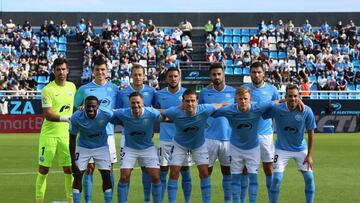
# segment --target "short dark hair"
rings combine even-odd
[[[85,103],[90,100],[96,100],[98,104],[99,102],[99,101],[97,97],[92,95],[88,96],[85,98]]]
[[[55,67],[59,66],[63,64],[66,64],[67,66],[68,63],[66,59],[61,57],[59,57],[55,59],[53,63],[53,68],[57,68]]]
[[[198,96],[196,92],[197,91],[195,91],[191,89],[186,89],[183,94],[182,97],[184,101],[185,96],[190,95],[195,95],[198,100]]]
[[[221,63],[212,63],[209,68],[209,72],[210,74],[213,69],[218,69],[219,68],[223,70],[224,70],[223,64]]]
[[[134,97],[138,96],[142,98],[140,99],[143,99],[143,97],[141,93],[136,91],[134,92],[132,92],[129,96],[129,100],[133,97]]]
[[[145,70],[143,66],[140,64],[137,63],[133,64],[133,65],[131,69],[131,74],[132,74],[134,69],[142,69],[144,74],[145,74]]]
[[[286,93],[288,90],[292,90],[295,89],[299,91],[300,91],[298,86],[295,84],[288,84],[286,87]]]
[[[99,57],[96,57],[94,61],[94,66],[96,66],[105,65],[103,64],[107,65],[107,58],[106,58],[103,56]]]
[[[180,75],[181,75],[180,70],[177,68],[170,68],[166,71],[165,76],[165,78],[167,78],[169,73],[173,71],[179,72],[177,73]]]
[[[256,68],[261,67],[264,73],[265,73],[265,69],[262,62],[260,61],[256,61],[252,63],[250,67],[250,71],[254,68]]]

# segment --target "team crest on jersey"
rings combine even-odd
[[[263,91],[261,93],[262,96],[267,96],[269,94],[267,92]]]
[[[183,100],[183,98],[181,94],[179,97],[179,100]]]
[[[69,96],[73,96],[73,94],[70,90],[68,93]]]
[[[45,159],[44,156],[40,156],[39,160],[41,161],[39,162],[44,162]]]
[[[103,120],[99,120],[98,122],[100,126],[103,126],[105,123],[105,121]]]
[[[144,119],[143,122],[144,125],[147,125],[149,123],[149,119]]]
[[[296,116],[295,114],[295,120],[297,121],[301,121],[302,119],[302,115],[301,114],[297,114]]]
[[[142,92],[143,96],[148,96],[150,94],[148,92],[144,92],[143,94]]]
[[[231,94],[228,93],[226,94],[225,95],[226,98],[231,98]]]
[[[111,87],[108,87],[107,90],[108,91],[110,92],[113,91]]]

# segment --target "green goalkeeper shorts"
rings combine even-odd
[[[39,152],[38,150],[39,156],[38,154],[39,165],[47,167],[51,167],[53,161],[56,156],[58,157],[59,165],[60,166],[71,166],[71,159],[69,149],[69,138],[65,137],[54,137],[40,136],[39,141]]]

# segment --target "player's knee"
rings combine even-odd
[[[273,172],[273,167],[272,163],[264,163],[263,166],[264,172],[266,176],[272,176]]]
[[[202,179],[208,178],[209,174],[208,169],[206,168],[202,169],[200,169],[199,172],[199,177]]]
[[[38,171],[40,174],[44,175],[48,174],[49,171],[49,167],[45,167],[40,165]]]
[[[129,176],[124,174],[121,174],[120,181],[121,183],[125,184],[129,182]]]
[[[65,166],[67,167],[63,167],[63,172],[66,174],[72,174],[72,170],[70,166]]]
[[[176,179],[176,181],[179,177],[179,170],[175,169],[170,169],[170,174],[169,175],[170,179]]]
[[[221,171],[223,175],[231,175],[230,166],[221,166]]]
[[[160,183],[160,175],[158,174],[152,174],[151,177],[151,182],[156,184],[159,183]]]

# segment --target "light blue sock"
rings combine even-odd
[[[248,189],[249,182],[249,178],[248,175],[242,175],[241,180],[241,187],[240,202],[242,203],[246,203],[246,196]]]
[[[114,175],[112,169],[110,172],[110,178],[112,186],[113,189],[114,187]]]
[[[128,185],[130,184],[124,184],[119,181],[118,184],[117,193],[118,199],[118,203],[125,203],[127,200],[127,193]]]
[[[269,202],[271,202],[271,198],[270,200],[271,194],[270,189],[272,180],[272,176],[266,176],[266,184],[268,195]]]
[[[152,190],[153,202],[156,203],[161,203],[161,195],[162,185],[161,183],[157,183],[157,184],[152,183]]]
[[[142,173],[142,180],[144,195],[144,202],[150,202],[151,190],[151,179],[148,173],[144,171]]]
[[[273,175],[272,183],[271,186],[270,190],[271,194],[271,203],[277,203],[278,201],[278,200],[280,189],[281,182],[283,177],[283,173],[281,172],[275,172]]]
[[[91,174],[84,173],[83,177],[82,181],[83,179],[82,185],[83,183],[83,190],[85,201],[86,203],[91,202],[92,198],[92,187],[93,179],[93,175]]]
[[[128,202],[128,196],[130,185],[130,179],[126,186],[126,191],[125,202]]]
[[[80,203],[81,201],[81,193],[79,192],[75,192],[73,191],[72,195],[73,193],[73,202],[76,203]]]
[[[109,191],[105,191],[104,194],[104,202],[107,203],[112,203],[112,199],[113,193],[112,189],[109,189]]]
[[[233,174],[231,175],[232,183],[232,193],[233,203],[240,203],[241,186],[241,182],[242,176],[241,174]]]
[[[192,187],[192,178],[190,172],[190,170],[181,170],[182,182],[182,187],[184,195],[184,201],[185,203],[189,203],[191,199]]]
[[[201,187],[202,199],[203,203],[210,203],[211,201],[211,186],[210,177],[202,179],[201,180]]]
[[[253,173],[249,173],[249,202],[252,203],[256,203],[258,190],[258,178],[257,174]]]
[[[232,190],[231,189],[232,180],[231,175],[223,175],[222,185],[224,193],[224,202],[228,202],[231,201]]]
[[[160,174],[160,178],[162,187],[161,196],[161,201],[162,203],[164,202],[164,198],[166,190],[166,184],[168,171],[161,171]]]
[[[169,179],[168,182],[168,187],[167,185],[168,193],[168,199],[169,203],[176,203],[176,199],[178,187],[178,181],[174,179]]]
[[[312,203],[314,202],[315,190],[315,185],[314,181],[313,172],[303,172],[303,175],[305,183],[305,187],[306,203]]]

